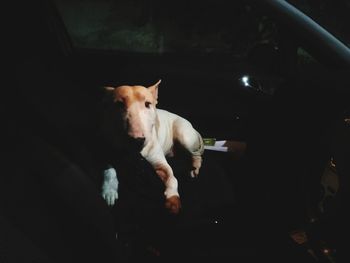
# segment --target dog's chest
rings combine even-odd
[[[156,128],[157,136],[158,141],[165,155],[171,154],[174,143],[174,141],[173,124],[176,118],[176,115],[171,113],[164,110],[157,109],[158,124]]]

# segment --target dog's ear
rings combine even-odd
[[[115,90],[115,88],[110,86],[106,86],[105,88],[104,86],[104,90],[107,92],[111,92]]]
[[[161,82],[161,80],[157,80],[159,81],[155,84],[149,87],[148,88],[152,94],[154,98],[155,102],[156,105],[158,102],[158,89],[159,85]]]
[[[101,89],[102,103],[106,105],[113,103],[114,99],[114,92],[115,88],[110,86],[105,86],[107,87],[102,87]]]
[[[101,90],[103,90],[105,97],[112,98],[114,97],[114,94],[115,88],[111,86],[106,86]]]

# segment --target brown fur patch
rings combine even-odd
[[[174,214],[178,214],[181,208],[181,204],[180,199],[178,196],[172,196],[166,200],[165,206],[169,211],[170,212]]]
[[[145,87],[141,86],[120,86],[115,89],[114,94],[114,100],[117,101],[121,101],[126,105],[124,106],[128,107],[135,102],[143,102],[148,101],[152,103],[155,103],[152,93]]]
[[[163,182],[167,181],[167,180],[169,177],[167,173],[167,167],[166,169],[165,165],[160,164],[160,165],[155,166],[155,170],[157,174]]]

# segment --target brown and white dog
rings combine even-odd
[[[178,213],[181,205],[178,189],[178,183],[175,177],[172,169],[166,160],[166,156],[172,156],[175,142],[179,144],[190,153],[192,160],[192,169],[190,172],[192,177],[196,177],[199,173],[202,162],[202,155],[204,151],[204,144],[201,136],[193,127],[189,121],[175,114],[156,108],[158,100],[158,90],[160,82],[160,79],[157,83],[147,88],[143,86],[130,86],[126,85],[115,87],[106,87],[105,89],[112,94],[114,103],[118,105],[118,112],[116,117],[121,118],[124,131],[132,140],[140,145],[140,153],[154,168],[157,174],[163,182],[165,187],[166,208],[172,213]],[[105,175],[105,190],[102,195],[110,205],[117,197],[117,185],[109,185],[118,183],[113,173],[107,172]],[[108,192],[111,188],[113,191]]]

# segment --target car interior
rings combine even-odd
[[[228,262],[228,260],[240,262],[342,262],[346,255],[346,202],[349,190],[348,178],[350,167],[350,88],[348,82],[350,66],[350,50],[300,14],[284,1],[238,1],[225,8],[225,1],[116,1],[109,23],[123,28],[122,33],[109,36],[106,32],[91,31],[96,38],[75,38],[74,32],[85,29],[77,16],[98,17],[98,9],[91,13],[79,8],[88,1],[48,1],[34,0],[9,4],[3,7],[11,16],[5,25],[5,82],[2,99],[2,146],[5,158],[0,183],[0,262],[139,262],[146,259],[155,262],[177,262],[181,260]],[[178,215],[170,215],[164,207],[164,186],[149,163],[137,152],[124,152],[116,158],[112,124],[106,134],[101,129],[101,117],[106,110],[104,86],[135,85],[149,86],[161,79],[158,108],[169,110],[188,119],[204,138],[227,142],[230,146],[228,151],[205,150],[199,177],[194,179],[188,175],[186,160],[180,156],[168,159],[179,182],[182,209]],[[115,166],[120,179],[120,194],[115,206],[108,206],[100,194],[106,161]],[[133,22],[140,28],[157,27],[155,38],[159,43],[132,44],[133,36],[129,27]],[[117,50],[108,45],[113,38],[120,41]],[[298,242],[293,233],[308,235]]]

